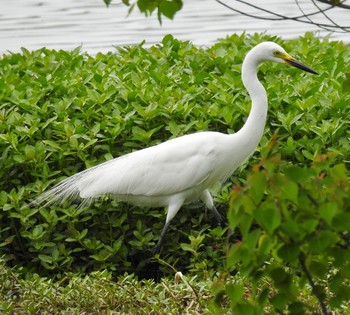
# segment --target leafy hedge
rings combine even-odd
[[[211,226],[201,204],[190,205],[182,209],[172,223],[163,253],[168,264],[210,278],[219,271],[239,272],[236,281],[217,281],[214,287],[218,303],[223,293],[228,296],[236,314],[259,314],[263,311],[301,314],[310,311],[299,295],[313,294],[323,313],[331,307],[341,309],[349,298],[349,178],[349,75],[350,48],[339,42],[321,41],[307,33],[303,38],[284,42],[279,38],[262,35],[229,37],[206,49],[166,36],[161,44],[147,49],[142,45],[119,48],[117,53],[97,54],[94,58],[76,49],[70,52],[42,49],[31,52],[23,49],[21,54],[5,54],[0,60],[0,161],[1,253],[9,262],[43,274],[55,274],[68,271],[86,271],[107,268],[118,274],[133,271],[146,278],[149,270],[148,257],[159,236],[165,216],[161,209],[139,209],[105,198],[84,209],[71,205],[31,208],[27,205],[30,200],[65,177],[114,157],[184,134],[201,130],[233,132],[240,128],[249,112],[249,98],[241,83],[240,68],[245,53],[261,40],[272,40],[283,45],[288,51],[320,73],[318,77],[269,63],[262,65],[260,77],[268,91],[270,108],[266,130],[257,153],[248,161],[249,166],[241,170],[225,185],[215,199],[224,215],[232,194],[228,216],[230,229],[236,234],[228,238],[221,227]],[[246,291],[247,280],[250,284],[250,295]]]
[[[21,268],[8,268],[0,258],[0,306],[1,314],[94,314],[98,315],[109,314],[196,314],[206,314],[215,307],[211,301],[210,281],[199,281],[194,277],[188,278],[178,274],[173,278],[164,278],[159,284],[150,279],[139,280],[133,275],[126,274],[115,279],[108,270],[96,271],[84,275],[74,274],[67,274],[59,280],[45,277],[40,277],[36,274],[28,274],[25,280],[21,275]]]
[[[223,58],[212,59],[209,51],[201,50],[188,43],[182,43],[167,36],[160,47],[145,49],[141,46],[120,48],[117,54],[102,54],[92,57],[77,50],[70,52],[42,49],[32,52],[23,49],[22,54],[10,54],[1,58],[1,107],[3,123],[1,127],[1,191],[0,203],[3,208],[2,217],[2,252],[16,264],[20,263],[36,270],[42,272],[46,270],[60,271],[73,270],[85,271],[108,266],[119,273],[138,270],[146,259],[144,253],[152,250],[165,220],[163,210],[156,209],[145,210],[121,204],[111,200],[102,200],[87,209],[79,208],[74,205],[30,208],[27,203],[37,195],[63,178],[91,166],[120,155],[186,133],[210,128],[226,132],[230,125],[222,120],[223,115],[230,119],[224,106],[226,101],[219,96],[219,79],[225,91],[230,87],[230,77],[220,78],[225,69],[230,69],[230,63],[225,64]],[[171,229],[183,229],[183,233],[170,232],[165,251],[174,265],[179,259],[185,267],[189,262],[187,251],[180,251],[179,255],[173,255],[179,243],[188,242],[188,234],[192,228],[200,234],[192,236],[214,246],[223,233],[220,227],[209,232],[202,205],[195,205],[181,211]],[[200,257],[207,260],[206,268],[210,268],[220,257],[217,251],[201,253]],[[217,82],[210,82],[210,76],[215,77]],[[189,212],[195,212],[192,221]]]
[[[335,163],[333,152],[318,157],[310,167],[292,165],[279,159],[278,155],[263,160],[255,166],[245,185],[235,187],[232,195],[229,219],[231,229],[237,227],[243,238],[231,245],[227,256],[227,265],[229,270],[238,270],[240,277],[251,280],[254,287],[251,295],[247,299],[243,299],[244,287],[242,283],[232,283],[226,288],[236,303],[235,314],[246,314],[250,311],[261,314],[267,305],[277,313],[287,311],[292,314],[304,314],[315,311],[315,306],[304,302],[300,296],[313,295],[323,314],[330,314],[329,309],[348,308],[350,299],[350,191],[349,172],[344,163]]]

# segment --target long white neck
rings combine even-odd
[[[244,125],[236,134],[241,134],[242,138],[253,151],[259,143],[263,133],[266,121],[268,106],[267,94],[264,88],[258,79],[257,74],[258,65],[262,60],[259,55],[259,51],[253,48],[245,57],[242,67],[242,81],[250,96],[252,103],[250,113]]]

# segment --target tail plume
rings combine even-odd
[[[82,181],[85,182],[87,173],[90,169],[76,174],[62,181],[47,191],[43,193],[33,200],[30,204],[31,206],[37,205],[41,205],[48,206],[54,204],[60,204],[66,200],[71,201],[75,200],[80,199]],[[81,205],[85,205],[91,203],[93,197],[88,197],[81,201]]]

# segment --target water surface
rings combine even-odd
[[[128,18],[127,15],[128,9],[116,0],[108,9],[101,0],[0,0],[0,54],[9,51],[18,52],[22,46],[28,49],[36,49],[44,46],[49,48],[60,49],[73,49],[81,45],[83,49],[92,54],[113,50],[115,45],[135,44],[145,40],[147,45],[158,43],[166,34],[170,33],[181,40],[190,40],[198,45],[210,45],[218,39],[234,33],[240,33],[244,31],[248,33],[261,32],[281,36],[286,39],[301,36],[307,31],[317,31],[319,36],[327,36],[329,32],[321,30],[315,26],[291,21],[266,21],[249,18],[229,10],[213,0],[184,0],[184,6],[173,22],[165,18],[161,27],[155,15],[150,18],[146,18],[135,10]],[[274,0],[264,1],[264,7],[276,11],[281,14],[300,15],[300,11],[293,0],[278,1]],[[350,25],[350,10],[336,9],[331,11],[332,16],[340,25]],[[310,0],[299,0],[300,5],[305,12],[316,11]],[[332,38],[350,42],[350,33],[341,34],[335,33]],[[236,8],[247,11],[247,8],[232,0],[227,0],[226,3],[231,4]],[[324,16],[318,15],[317,19],[322,22],[327,22]],[[262,13],[250,9],[249,13],[258,14]],[[261,1],[249,1],[260,5]]]

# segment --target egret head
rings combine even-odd
[[[255,47],[261,47],[261,51],[263,55],[261,59],[272,61],[279,63],[287,64],[291,66],[296,67],[300,69],[314,74],[318,74],[318,73],[309,67],[300,62],[295,59],[285,51],[282,47],[277,44],[273,42],[264,42]]]

